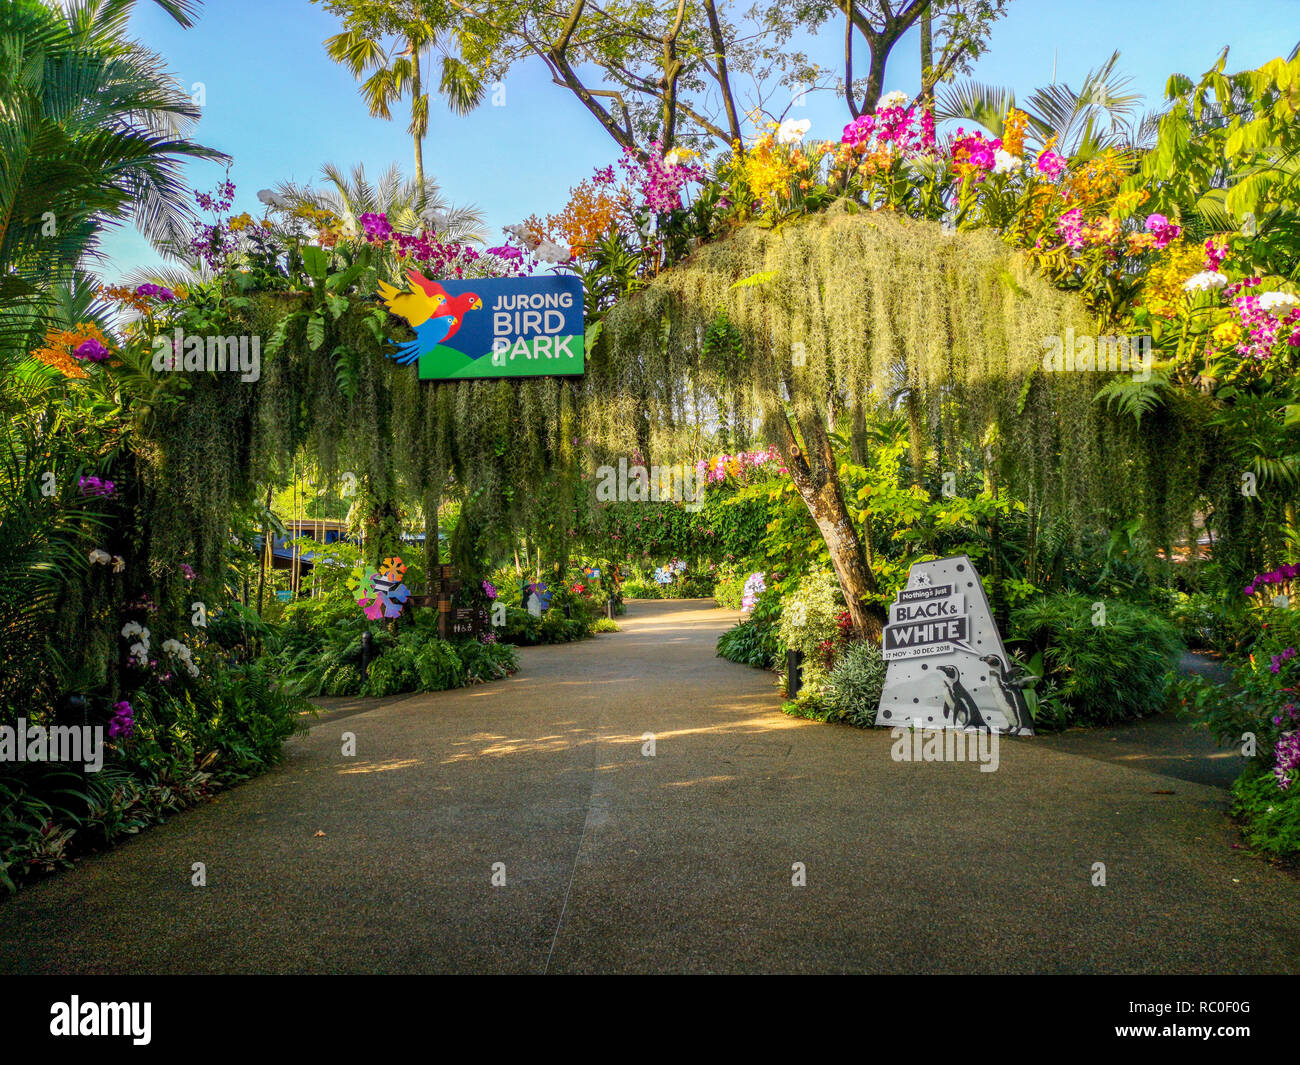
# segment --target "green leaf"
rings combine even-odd
[[[730,286],[731,289],[742,289],[755,287],[775,279],[778,275],[778,271],[762,271],[747,276],[737,281]]]
[[[312,351],[316,351],[323,345],[325,337],[325,324],[323,316],[320,312],[314,312],[308,320],[306,332],[309,345]]]
[[[328,265],[328,254],[324,249],[313,246],[306,246],[301,249],[305,271],[316,281],[322,281],[326,278]]]

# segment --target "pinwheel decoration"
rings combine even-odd
[[[384,602],[383,609],[384,616],[388,618],[394,618],[400,615],[404,605],[410,596],[410,589],[403,584],[398,584],[389,588],[381,594]]]
[[[549,608],[552,598],[552,593],[544,582],[529,583],[524,590],[526,591],[525,600],[526,605],[532,594],[537,597],[538,604],[540,612],[544,612]]]
[[[398,617],[411,594],[409,588],[401,582],[407,567],[398,556],[383,559],[382,569],[378,571],[368,566],[356,567],[347,585],[370,620]]]
[[[358,566],[353,571],[348,581],[348,588],[358,600],[374,597],[373,581],[378,572],[371,566]]]

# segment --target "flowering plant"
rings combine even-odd
[[[103,480],[96,476],[84,476],[79,479],[79,488],[83,495],[112,498],[115,493],[115,482],[108,480]]]
[[[109,725],[108,733],[111,738],[119,737],[130,738],[135,729],[134,710],[128,701],[122,700],[113,705],[113,715]]]
[[[769,448],[735,454],[724,454],[696,461],[697,482],[703,484],[724,483],[729,477],[739,481],[747,480],[753,473],[766,472],[767,468],[776,463],[777,473],[786,473],[775,446]]]

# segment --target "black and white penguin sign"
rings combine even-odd
[[[1033,734],[1032,719],[1022,691],[1034,678],[1018,678],[1004,648],[978,574],[967,556],[961,555],[913,565],[906,585],[889,609],[889,622],[883,632],[882,657],[889,663],[876,720],[877,726],[938,729],[987,730],[1011,734]]]

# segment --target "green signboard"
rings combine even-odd
[[[582,282],[573,275],[448,281],[431,281],[412,269],[407,272],[409,287],[403,291],[381,282],[378,293],[393,314],[406,320],[416,334],[413,341],[394,341],[398,363],[415,364],[421,380],[582,375],[585,368]]]

